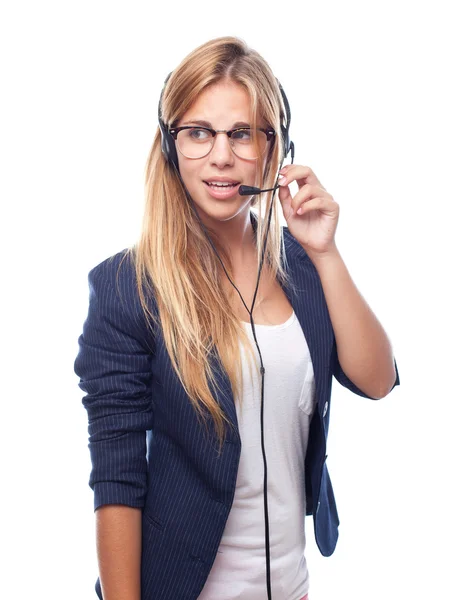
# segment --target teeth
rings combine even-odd
[[[218,182],[207,182],[208,184],[212,186],[223,187],[232,187],[238,184],[233,184]]]

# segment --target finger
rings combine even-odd
[[[287,186],[282,186],[278,188],[278,195],[282,205],[284,206],[284,204],[288,206],[290,206],[290,205],[292,201],[292,197],[288,186],[286,185]]]
[[[317,185],[307,184],[302,187],[299,190],[295,195],[292,200],[292,209],[296,212],[302,203],[308,200],[313,199],[317,197],[328,197],[333,198],[328,194],[326,193],[324,189]]]
[[[301,205],[297,210],[293,210],[293,213],[300,215],[308,213],[314,210],[321,210],[326,213],[330,213],[333,215],[335,212],[334,202],[332,202],[329,198],[323,197],[317,197],[304,201]]]
[[[284,175],[286,179],[280,179],[279,182],[282,185],[287,185],[294,181],[300,182],[302,184],[314,184],[319,185],[323,188],[318,178],[315,174],[311,168],[303,165],[298,165],[292,164],[285,167],[280,171],[280,175]]]
[[[286,187],[282,187],[278,189],[279,199],[281,204],[284,217],[286,219],[287,223],[294,214],[292,207],[292,197],[289,189],[286,185]]]

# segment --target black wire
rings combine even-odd
[[[263,246],[262,254],[258,272],[257,282],[252,303],[251,310],[249,310],[238,289],[230,278],[220,257],[195,207],[193,206],[194,211],[218,259],[221,264],[228,279],[239,295],[242,302],[250,316],[250,322],[256,346],[260,357],[261,391],[260,423],[261,427],[261,444],[264,468],[264,502],[265,524],[265,544],[266,566],[266,579],[268,600],[272,600],[270,570],[269,516],[268,507],[267,480],[267,464],[264,440],[264,378],[265,370],[260,349],[257,341],[252,313],[254,308],[255,301],[259,286],[262,268],[264,261],[267,241],[274,202],[274,197],[277,187],[274,187],[271,202]],[[192,199],[184,183],[178,168],[175,169],[177,173],[189,200],[192,204]],[[284,158],[281,161],[276,179],[277,182]],[[293,163],[293,154],[291,164]]]

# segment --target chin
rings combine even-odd
[[[242,204],[240,203],[241,197],[238,199],[235,198],[226,200],[210,199],[209,201],[199,202],[195,203],[200,215],[204,215],[211,219],[222,222],[232,219],[241,213],[249,210],[252,202],[247,198],[248,202]]]

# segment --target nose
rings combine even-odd
[[[230,140],[226,133],[218,132],[215,137],[214,141],[213,146],[209,155],[211,162],[219,167],[225,164],[233,164],[235,157],[231,147]]]

